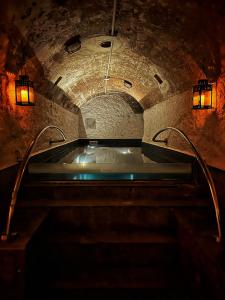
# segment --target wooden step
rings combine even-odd
[[[178,207],[190,208],[195,207],[200,207],[205,208],[209,207],[210,203],[209,199],[204,198],[200,199],[196,197],[183,199],[183,197],[176,199],[166,199],[166,197],[163,199],[159,197],[154,199],[139,199],[135,200],[131,199],[98,199],[92,198],[94,199],[82,199],[78,198],[70,199],[64,199],[63,197],[60,199],[55,199],[50,197],[50,199],[42,199],[44,198],[35,199],[32,196],[28,199],[20,199],[17,205],[20,207],[147,207],[165,207],[169,208]]]
[[[47,218],[48,216],[48,210],[44,209],[29,208],[29,209],[22,210],[20,209],[16,209],[12,224],[11,225],[10,232],[17,235],[14,235],[16,236],[10,238],[9,242],[4,242],[0,241],[0,250],[19,250],[17,251],[23,250],[25,251],[28,244],[31,240],[34,235],[39,229]]]
[[[71,234],[65,233],[47,233],[45,240],[46,253],[51,253],[50,257],[47,257],[45,265],[51,265],[50,269],[55,273],[59,271],[64,273],[79,266],[88,266],[92,265],[101,266],[105,264],[117,266],[126,264],[127,265],[141,265],[143,266],[152,265],[172,264],[177,261],[178,249],[177,240],[174,234],[166,232],[145,232],[141,231],[127,232],[117,232],[95,232]]]
[[[51,180],[50,178],[46,179],[38,179],[34,180],[29,176],[25,176],[24,181],[25,186],[36,187],[41,186],[43,187],[48,186],[54,187],[58,186],[69,187],[108,187],[106,188],[113,187],[165,187],[163,188],[170,187],[180,187],[184,186],[187,188],[196,188],[196,183],[192,180],[176,179],[154,180],[133,180],[135,181],[127,180],[122,181],[120,180],[111,180],[113,181],[107,180],[108,181],[100,180],[86,180],[88,181],[80,180],[75,181],[71,180]]]
[[[117,288],[109,289],[102,289],[98,288],[88,289],[77,289],[73,290],[55,289],[50,290],[47,294],[45,290],[45,296],[50,300],[75,300],[91,300],[95,299],[102,300],[108,299],[107,300],[121,299],[126,300],[172,300],[206,300],[206,298],[201,297],[200,291],[193,291],[186,287],[177,287],[175,288],[167,288],[141,289],[134,288],[128,289],[115,289]],[[40,296],[32,294],[30,299],[35,300],[39,300]]]
[[[47,238],[49,243],[66,244],[82,244],[86,245],[107,244],[161,244],[159,245],[168,244],[176,244],[177,240],[173,233],[163,231],[159,232],[143,231],[137,230],[129,231],[119,230],[115,231],[85,232],[75,232],[71,233],[65,232],[47,232]]]
[[[92,182],[55,181],[25,182],[25,183],[20,192],[20,198],[23,200],[35,201],[33,200],[54,200],[56,201],[76,199],[78,201],[106,201],[114,201],[117,199],[126,201],[141,200],[183,200],[188,199],[191,197],[200,199],[208,197],[208,190],[198,187],[193,184],[181,183],[174,181],[168,181],[153,181],[131,182],[110,182],[106,181]]]
[[[71,290],[85,288],[85,289],[96,288],[132,288],[130,289],[139,288],[169,288],[180,287],[184,285],[180,271],[174,267],[174,269],[162,268],[136,267],[135,268],[129,267],[111,267],[107,267],[92,269],[80,269],[74,270],[74,272],[66,277],[52,277],[49,283],[49,288],[57,290]]]
[[[78,232],[93,231],[99,232],[102,231],[115,231],[119,230],[126,231],[145,230],[152,231],[162,229],[168,230],[174,227],[174,220],[173,213],[174,209],[170,206],[165,207],[149,206],[140,206],[137,205],[133,206],[84,206],[52,207],[51,210],[48,221],[48,227],[53,231],[62,231],[72,233]],[[210,211],[208,207],[195,207],[195,210],[208,215]],[[188,209],[184,206],[180,208],[186,210]],[[192,211],[193,207],[188,208]]]

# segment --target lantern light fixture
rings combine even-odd
[[[197,85],[194,85],[193,88],[193,109],[210,109],[212,108],[213,92],[213,84],[208,82],[209,81],[205,79],[203,80],[199,80]]]
[[[15,87],[16,101],[16,105],[23,106],[34,106],[34,92],[33,81],[30,80],[28,75],[20,75],[18,80],[15,80]]]

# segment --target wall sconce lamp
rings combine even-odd
[[[212,108],[213,94],[213,84],[209,83],[208,84],[208,80],[199,80],[197,85],[193,86],[193,109],[210,109]]]
[[[15,80],[15,87],[16,101],[16,105],[23,106],[34,106],[34,92],[33,83],[29,78],[29,76],[25,75],[20,75],[18,80]]]
[[[28,75],[26,73],[26,67],[24,66],[20,75],[19,74],[19,79],[15,80],[15,89],[16,105],[23,106],[34,106],[34,90],[33,81],[30,80]],[[24,53],[23,55],[23,59],[26,65],[26,58]],[[24,69],[24,73],[23,71]]]

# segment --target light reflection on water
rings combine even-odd
[[[78,147],[72,151],[60,160],[61,163],[72,164],[70,163],[83,165],[88,164],[99,164],[103,163],[112,164],[130,164],[128,165],[136,164],[134,165],[148,163],[154,162],[142,153],[142,149],[139,147],[109,147],[91,146],[89,145],[84,147]]]
[[[191,164],[173,163],[158,163],[145,156],[142,152],[142,148],[138,147],[107,147],[95,145],[90,145],[83,147],[77,147],[65,155],[60,159],[55,162],[34,164],[29,168],[29,172],[36,174],[41,174],[49,179],[52,178],[55,180],[130,180],[146,180],[179,178],[190,178],[192,172],[192,168]]]

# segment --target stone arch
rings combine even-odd
[[[95,95],[87,100],[80,108],[81,113],[80,116],[80,136],[84,138],[116,138],[120,139],[141,138],[143,137],[144,124],[143,115],[143,109],[139,102],[128,94],[114,91],[112,91],[106,94],[103,93]]]

